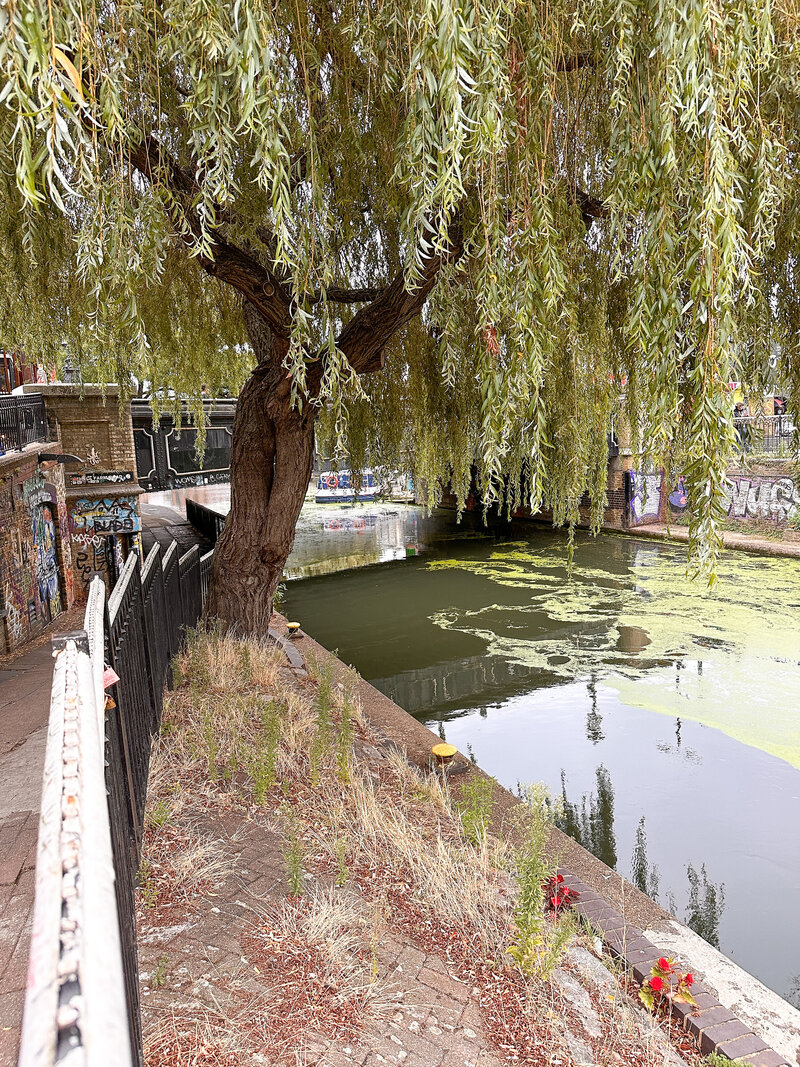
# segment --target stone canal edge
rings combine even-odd
[[[648,975],[653,964],[664,954],[680,955],[682,962],[698,976],[693,987],[698,1006],[673,1004],[673,1018],[695,1039],[702,1055],[714,1054],[755,1067],[800,1067],[800,1012],[678,922],[673,916],[555,827],[549,843],[567,885],[579,893],[575,912],[601,938],[610,956],[623,963],[639,984]],[[293,670],[304,671],[306,656],[331,663],[335,677],[354,679],[365,716],[375,731],[375,742],[379,747],[400,749],[412,763],[425,770],[431,769],[431,747],[441,739],[302,631],[288,639],[285,618],[274,614],[268,637],[282,648]],[[455,773],[492,780],[495,801],[491,830],[513,842],[510,814],[523,802],[462,756],[452,769]],[[687,946],[693,955],[687,958]]]

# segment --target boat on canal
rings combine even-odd
[[[357,491],[352,483],[350,470],[345,470],[324,472],[319,475],[315,496],[316,504],[329,503],[373,502],[382,492],[382,487],[378,482],[372,470],[366,468],[362,474],[361,483]]]

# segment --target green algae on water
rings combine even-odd
[[[800,569],[793,560],[729,553],[724,558],[715,589],[686,577],[685,556],[679,547],[608,536],[600,542],[578,542],[572,578],[566,576],[566,546],[556,539],[545,547],[522,541],[499,545],[487,559],[437,559],[426,564],[430,570],[461,569],[506,587],[528,591],[527,601],[505,604],[499,590],[497,602],[470,609],[447,608],[430,616],[433,624],[482,638],[489,655],[567,679],[593,676],[616,692],[625,704],[695,721],[722,730],[731,737],[800,766]]]

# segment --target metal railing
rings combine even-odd
[[[183,628],[196,624],[204,605],[212,553],[200,558],[196,547],[179,559],[174,542],[162,558],[159,545],[153,548],[142,567],[135,553],[128,560],[106,604],[103,581],[95,577],[90,588],[83,630],[55,638],[56,660],[53,682],[36,869],[36,896],[19,1067],[108,1067],[143,1067],[134,892],[143,830],[151,740],[158,731],[171,658],[179,650]],[[120,680],[104,689],[105,666],[111,667]]]
[[[186,520],[208,539],[212,544],[216,544],[221,534],[225,524],[226,516],[188,497],[185,502]]]
[[[33,443],[48,441],[48,433],[46,413],[43,397],[39,394],[30,394],[23,396],[0,396],[0,454],[10,451],[18,451]]]
[[[768,453],[788,455],[797,450],[796,427],[790,415],[758,415],[734,417],[734,427],[738,446],[741,452]]]

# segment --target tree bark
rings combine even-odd
[[[301,409],[291,407],[291,381],[284,366],[289,334],[284,295],[269,278],[265,280],[238,249],[220,243],[222,272],[216,260],[206,269],[232,284],[244,297],[244,316],[257,364],[239,396],[231,450],[231,508],[214,554],[207,612],[235,632],[259,635],[267,633],[273,596],[294,543],[295,529],[312,473],[316,406],[313,402],[323,373],[323,355],[319,355],[309,368],[307,382],[311,395],[303,400]],[[420,312],[444,264],[463,252],[463,230],[459,213],[450,225],[451,250],[446,254],[433,252],[424,259],[416,287],[410,292],[406,289],[403,270],[382,290],[347,290],[346,296],[375,298],[346,324],[336,342],[357,374],[373,373],[382,367],[384,350],[391,337]]]
[[[291,407],[290,382],[283,364],[287,349],[286,340],[275,334],[256,308],[245,300],[244,316],[257,364],[239,396],[233,430],[231,454],[231,508],[214,554],[207,614],[218,617],[226,628],[258,636],[267,633],[273,596],[294,543],[295,528],[312,473],[316,408],[306,400],[300,410]]]

